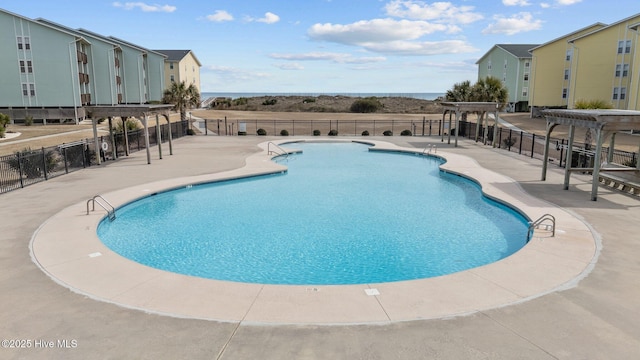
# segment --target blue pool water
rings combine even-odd
[[[440,160],[430,157],[387,152],[369,151],[367,145],[352,143],[295,143],[287,147],[304,150],[302,154],[289,156],[287,173],[199,185],[165,192],[136,201],[117,210],[117,219],[112,222],[105,220],[98,226],[98,236],[108,247],[125,257],[149,266],[173,272],[207,278],[251,283],[313,285],[375,283],[426,278],[457,272],[497,261],[518,251],[527,241],[527,220],[512,209],[484,197],[475,183],[457,176],[439,171]]]

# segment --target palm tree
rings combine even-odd
[[[462,82],[454,84],[453,88],[447,91],[445,95],[445,100],[455,102],[466,102],[471,101],[471,92],[472,88],[470,83],[471,82],[467,80]]]
[[[471,98],[475,101],[484,102],[495,102],[499,104],[499,109],[501,110],[505,107],[508,100],[508,92],[501,80],[495,77],[490,76],[478,80],[471,90],[472,94]]]
[[[170,89],[165,90],[163,98],[163,102],[169,104],[174,104],[174,109],[180,112],[181,120],[187,120],[186,110],[200,105],[200,95],[196,87],[192,84],[187,87],[186,83],[184,82],[177,83],[173,82]]]

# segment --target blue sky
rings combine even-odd
[[[460,81],[477,79],[476,61],[494,45],[501,43],[543,43],[597,22],[610,24],[640,12],[640,3],[636,0],[493,0],[425,1],[403,0],[179,0],[152,0],[141,2],[86,0],[32,0],[14,1],[0,0],[0,8],[30,18],[44,18],[72,28],[83,28],[104,35],[117,37],[149,49],[192,49],[201,63],[201,84],[203,92],[357,92],[401,93],[424,92],[444,92]]]

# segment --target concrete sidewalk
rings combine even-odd
[[[84,201],[94,195],[122,188],[183,176],[200,175],[243,167],[246,156],[258,151],[257,144],[273,138],[193,136],[174,140],[174,155],[160,160],[152,148],[152,164],[147,165],[144,151],[130,157],[56,178],[27,188],[0,195],[0,217],[4,224],[0,241],[1,272],[0,277],[0,335],[5,339],[25,341],[9,343],[29,348],[0,348],[0,359],[34,359],[174,359],[179,358],[206,359],[352,359],[636,359],[640,353],[640,261],[636,260],[640,252],[640,202],[636,199],[601,187],[597,203],[589,200],[590,178],[573,175],[570,191],[562,190],[563,172],[552,165],[545,182],[540,181],[540,161],[462,140],[459,147],[446,150],[472,157],[483,166],[517,180],[528,193],[567,209],[585,220],[602,239],[601,254],[591,273],[570,289],[554,292],[527,302],[449,319],[400,322],[387,325],[320,326],[300,325],[257,326],[175,318],[149,314],[93,300],[74,293],[52,281],[32,262],[28,246],[33,233],[52,215],[73,204]],[[422,149],[430,142],[444,148],[437,138],[386,137],[379,140]],[[54,348],[42,348],[52,341]]]

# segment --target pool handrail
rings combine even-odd
[[[116,219],[115,207],[103,197],[100,195],[95,195],[95,196],[88,200],[86,205],[87,209],[87,214],[88,216],[90,211],[89,209],[89,205],[91,202],[93,206],[91,211],[95,211],[95,204],[98,203],[107,213],[110,220],[112,221]],[[107,205],[110,207],[111,208],[107,208]],[[105,203],[108,205],[103,204]]]
[[[529,241],[533,233],[534,229],[538,227],[540,225],[545,221],[547,220],[551,221],[551,230],[552,234],[551,237],[555,237],[555,232],[556,222],[555,217],[552,215],[547,213],[543,215],[535,221],[531,222],[530,223],[528,229],[527,237],[527,241]]]
[[[289,155],[289,152],[284,149],[277,144],[273,142],[269,141],[271,142],[268,142],[268,146],[267,151],[268,155],[276,154],[279,156],[284,156],[285,158],[285,160],[287,160]],[[281,152],[281,153],[271,150],[271,145],[272,145]]]

